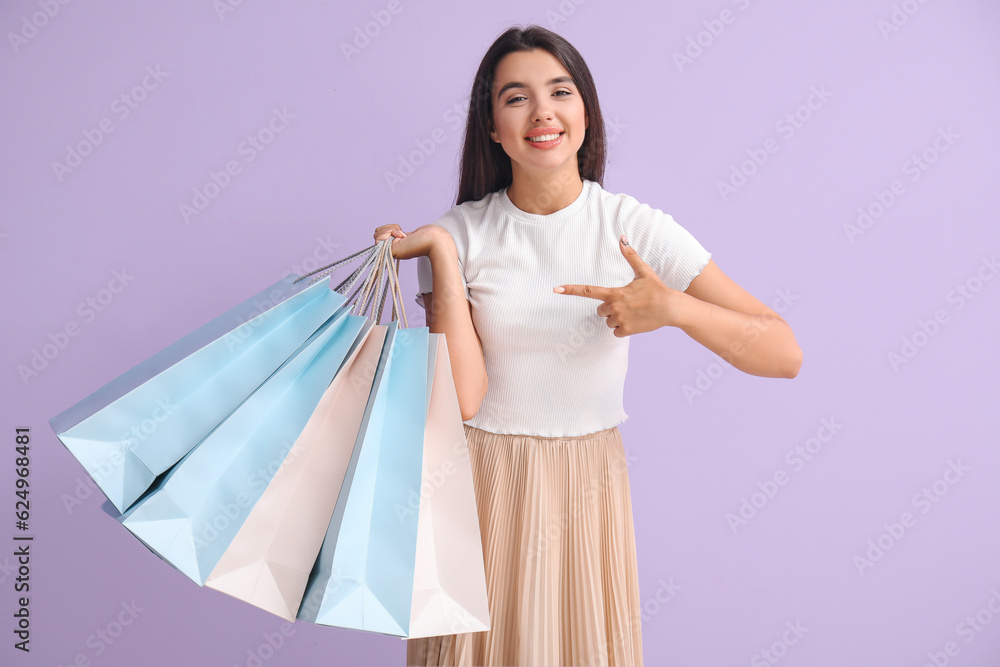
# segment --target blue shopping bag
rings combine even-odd
[[[326,288],[320,297],[328,306],[338,304],[337,310],[270,377],[182,459],[153,488],[118,519],[154,553],[202,586],[278,469],[340,367],[355,346],[367,318],[349,314],[341,295]]]
[[[219,316],[95,391],[49,421],[57,436],[120,512],[132,505],[161,474],[177,462],[245,400],[327,320],[339,304],[329,297],[328,278],[312,284],[295,282],[296,276],[285,278]]]
[[[394,320],[388,329],[360,431],[330,524],[308,584],[297,618],[320,624],[402,636],[408,632],[412,602],[418,516],[413,512],[399,512],[410,503],[410,492],[420,488],[428,386],[428,328],[400,329]]]

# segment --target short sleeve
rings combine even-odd
[[[635,248],[639,255],[657,274],[668,287],[684,292],[693,280],[697,277],[709,262],[711,255],[695,237],[669,214],[645,204],[641,204],[631,196],[619,195],[622,199],[619,215],[619,232],[625,234],[631,247]]]
[[[468,247],[468,230],[465,219],[457,205],[440,218],[432,223],[442,227],[450,234],[455,242],[458,253],[459,272],[467,300],[471,297],[465,274],[465,263]],[[416,265],[418,288],[415,300],[422,308],[426,308],[423,298],[424,294],[433,292],[433,278],[432,265],[428,256],[418,256]]]

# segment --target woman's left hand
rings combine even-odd
[[[598,299],[603,302],[597,307],[597,315],[607,318],[607,326],[613,329],[616,337],[622,337],[654,330],[664,326],[672,326],[675,318],[670,315],[676,310],[685,294],[665,285],[653,269],[641,259],[635,249],[627,245],[623,236],[619,244],[620,250],[635,272],[635,279],[626,286],[613,288],[587,285],[565,285],[553,288],[555,292],[568,295],[575,295]]]

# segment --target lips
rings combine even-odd
[[[545,127],[541,128],[536,128],[530,131],[525,137],[526,141],[533,137],[549,135],[560,135],[564,133],[563,129],[556,127]]]
[[[561,131],[554,132],[544,132],[530,135],[524,139],[527,141],[534,144],[551,142],[560,138],[565,133]]]

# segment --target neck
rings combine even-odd
[[[518,169],[513,172],[511,185],[507,188],[507,196],[517,208],[527,213],[542,215],[548,215],[569,206],[581,194],[584,182],[576,169],[557,173],[535,174],[526,174]]]

